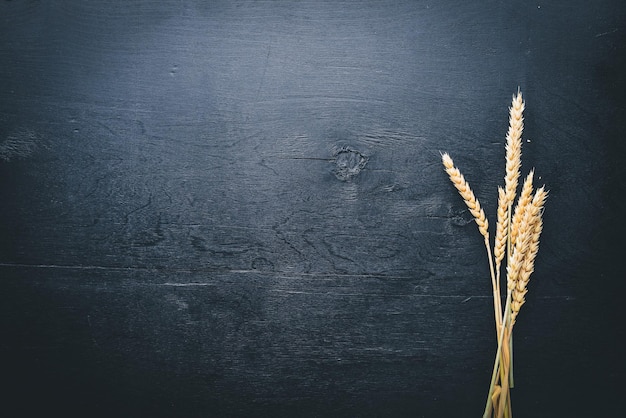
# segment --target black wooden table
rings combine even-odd
[[[488,266],[482,240],[470,216],[442,169],[439,151],[449,151],[471,183],[489,218],[495,219],[497,188],[504,174],[504,140],[511,97],[520,86],[527,104],[522,171],[533,168],[550,190],[541,247],[526,302],[516,325],[514,410],[517,417],[607,417],[622,401],[624,366],[622,354],[624,276],[620,263],[624,233],[625,28],[626,6],[620,0],[530,2],[480,1],[49,1],[0,1],[0,346],[3,416],[40,416],[42,411],[70,416],[413,417],[481,416],[496,346]]]

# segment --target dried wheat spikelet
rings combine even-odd
[[[474,218],[478,226],[480,233],[486,238],[488,238],[488,222],[484,212],[478,200],[474,194],[468,183],[460,172],[454,165],[452,158],[446,153],[442,153],[442,161],[446,171],[454,185],[463,199]]]

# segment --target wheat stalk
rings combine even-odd
[[[520,195],[514,208],[519,179],[521,175],[521,156],[522,134],[524,127],[523,113],[525,105],[519,88],[509,109],[509,128],[506,135],[506,146],[504,187],[498,187],[498,199],[496,229],[492,256],[489,243],[488,224],[484,211],[465,178],[455,166],[451,157],[446,153],[441,154],[445,170],[469,209],[484,239],[490,266],[493,293],[497,340],[498,344],[484,417],[491,417],[492,407],[498,417],[512,417],[509,389],[513,387],[512,366],[512,334],[515,321],[525,300],[539,245],[539,239],[543,228],[542,213],[547,196],[547,192],[543,186],[533,193],[534,171],[530,171],[523,183]],[[501,267],[506,256],[506,302],[503,310],[500,289],[500,279]]]
[[[507,132],[505,148],[506,152],[505,159],[505,185],[503,191],[499,193],[496,231],[496,240],[494,246],[494,252],[496,267],[499,276],[499,268],[504,255],[504,247],[507,241],[509,228],[511,220],[511,208],[515,198],[521,167],[521,150],[523,126],[523,112],[525,107],[521,93],[518,89],[517,95],[513,97],[511,106],[509,110],[509,127]]]

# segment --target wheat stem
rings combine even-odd
[[[486,404],[485,409],[483,416],[485,418],[491,417],[491,411],[493,403],[492,395],[493,395],[496,384],[500,366],[502,348],[503,346],[503,342],[504,332],[500,332],[498,340],[498,344],[493,367],[491,381]],[[510,309],[506,308],[510,306],[510,298],[511,297],[507,296],[507,300],[505,304],[503,323],[506,323],[510,314]]]
[[[514,207],[521,170],[521,151],[525,104],[519,88],[509,109],[509,126],[506,137],[506,145],[504,186],[498,188],[498,199],[496,229],[492,254],[489,243],[488,224],[485,214],[468,183],[460,172],[454,165],[452,158],[446,153],[441,154],[445,170],[469,209],[484,239],[491,275],[497,342],[497,348],[487,400],[483,417],[490,418],[494,412],[497,418],[512,418],[510,391],[514,384],[513,373],[513,328],[521,307],[525,302],[525,297],[539,247],[539,240],[543,227],[542,215],[547,193],[544,187],[533,190],[534,171],[530,171],[523,184],[517,203]],[[506,297],[500,293],[502,265],[506,256]],[[504,298],[504,310],[501,306]]]
[[[494,273],[493,260],[492,256],[489,242],[488,238],[485,238],[485,245],[489,262],[492,285],[494,315],[496,327],[496,335],[498,338],[502,323],[500,321],[502,313],[500,302],[499,289],[498,283],[496,277]]]

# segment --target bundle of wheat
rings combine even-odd
[[[515,203],[521,170],[521,156],[522,134],[524,126],[523,112],[526,107],[519,89],[512,101],[509,116],[509,127],[506,137],[506,146],[504,187],[499,187],[496,229],[492,254],[489,238],[487,218],[477,198],[466,180],[447,153],[442,153],[442,160],[445,170],[466,204],[475,220],[485,243],[491,275],[496,336],[498,342],[490,386],[484,413],[485,417],[512,417],[510,390],[513,386],[512,363],[512,344],[513,328],[521,307],[524,303],[539,246],[539,240],[543,227],[543,208],[548,194],[544,187],[533,190],[534,170],[530,171],[523,183],[520,194]],[[503,297],[500,286],[502,263],[506,257],[506,294],[502,308]]]

